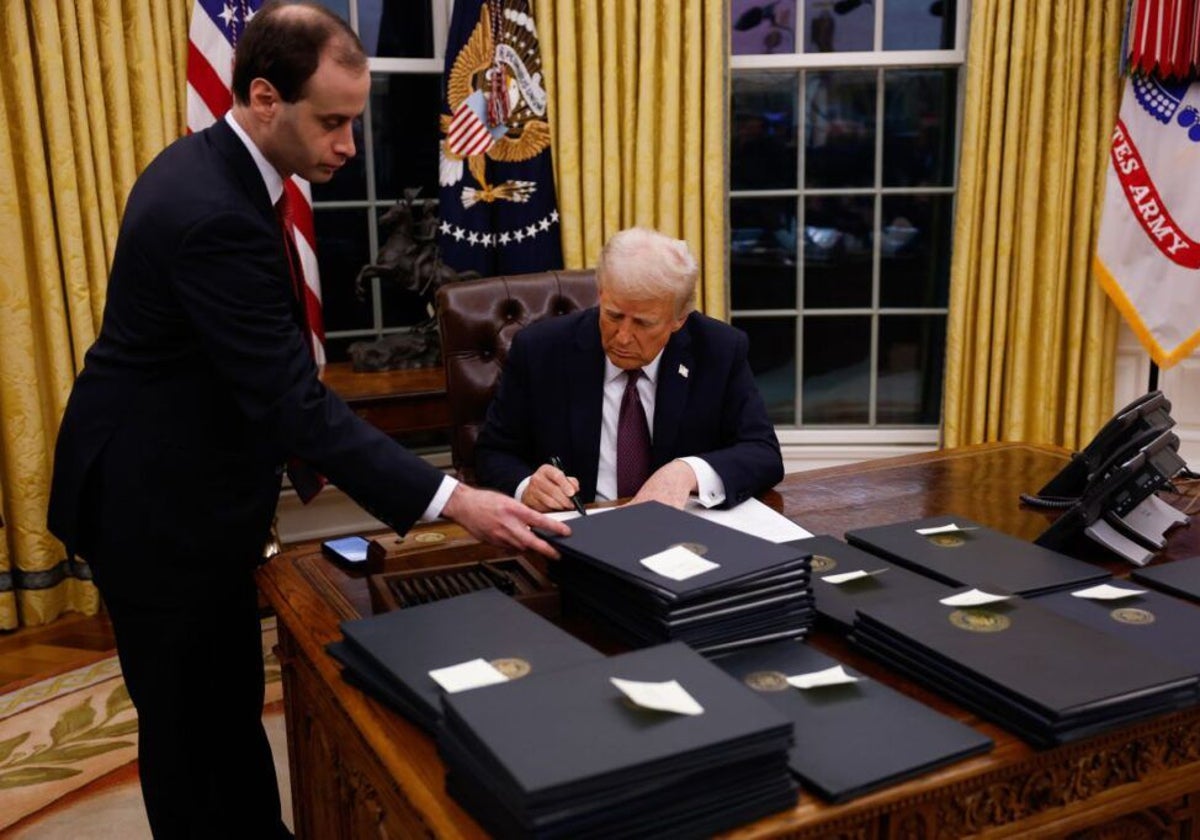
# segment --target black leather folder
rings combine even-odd
[[[428,604],[397,610],[367,618],[344,621],[341,625],[346,645],[355,652],[362,683],[388,683],[419,715],[413,722],[430,729],[440,716],[441,687],[429,676],[429,671],[479,658],[504,666],[518,676],[523,672],[532,674],[601,659],[603,655],[509,597],[495,590],[484,590]],[[362,662],[372,663],[375,668],[364,672]]]
[[[804,784],[832,802],[842,802],[970,756],[991,750],[992,741],[975,730],[845,666],[846,672],[860,679],[857,683],[800,690],[782,682],[787,677],[825,670],[841,663],[800,642],[779,642],[720,657],[715,663],[753,689],[794,722],[795,742],[789,754],[790,768]]]
[[[444,733],[477,762],[478,775],[517,812],[560,807],[622,788],[637,789],[664,775],[688,775],[723,766],[786,753],[791,737],[791,723],[765,701],[683,644],[673,642],[512,682],[444,696]],[[644,709],[631,704],[611,682],[612,677],[654,682],[676,680],[705,709],[701,715],[685,715]]]
[[[1014,719],[1024,722],[1019,734],[1042,733],[1053,743],[1101,730],[1107,722],[1122,722],[1196,701],[1198,680],[1189,668],[1155,657],[1123,640],[1063,616],[1032,600],[1015,599],[986,607],[963,609],[921,602],[892,603],[860,610],[853,638],[888,661],[904,661],[921,680],[960,699],[983,698],[988,702],[971,706],[1002,725]]]
[[[1200,556],[1176,560],[1172,562],[1135,570],[1130,574],[1133,579],[1148,586],[1194,601],[1200,601]]]
[[[704,597],[728,587],[754,583],[785,572],[806,569],[806,555],[792,547],[777,544],[655,502],[623,506],[601,516],[581,517],[571,521],[572,534],[567,537],[552,537],[552,541],[563,555],[601,569],[649,590],[668,602],[683,602]],[[642,559],[680,544],[698,548],[704,559],[719,564],[717,568],[683,581],[676,581],[653,572],[640,563]]]
[[[1076,597],[1069,592],[1060,592],[1037,597],[1038,603],[1060,614],[1122,639],[1154,656],[1184,665],[1194,673],[1200,674],[1200,605],[1158,591],[1147,591],[1143,594],[1115,600],[1097,600]]]
[[[961,516],[942,515],[888,525],[848,531],[845,536],[849,543],[952,586],[995,584],[1007,591],[1021,595],[1032,595],[1101,582],[1111,577],[1107,572],[1084,562],[986,527]],[[952,524],[969,529],[947,536],[925,536],[917,533],[918,529],[932,528]]]
[[[787,543],[811,555],[812,587],[817,613],[827,626],[841,633],[848,632],[853,625],[856,610],[864,606],[925,597],[934,600],[954,593],[954,587],[917,573],[845,543],[831,536],[823,535]],[[885,570],[880,574],[840,584],[825,582],[823,576],[860,570],[872,571]]]

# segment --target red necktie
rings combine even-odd
[[[617,451],[616,455],[617,491],[619,497],[633,497],[649,477],[651,460],[651,437],[645,412],[636,386],[643,373],[641,369],[626,371],[627,380],[619,411],[617,433]]]
[[[301,327],[310,353],[312,345],[308,327],[304,280],[294,239],[295,230],[286,186],[280,198],[275,205],[276,213],[280,223],[284,247],[294,294],[299,302],[302,318]],[[306,504],[319,493],[327,481],[325,477],[302,460],[289,456],[287,467],[288,476],[299,498]]]

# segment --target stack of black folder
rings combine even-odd
[[[846,667],[843,671],[860,679],[856,682],[801,690],[786,683],[786,678],[826,670],[841,663],[801,643],[784,641],[733,653],[715,660],[716,664],[754,689],[794,723],[795,742],[789,754],[790,767],[803,783],[833,802],[842,802],[992,748],[992,740],[970,728]]]
[[[1113,600],[1101,600],[1079,597],[1065,591],[1037,597],[1037,603],[1072,619],[1122,639],[1152,656],[1182,665],[1200,675],[1200,606],[1161,592],[1145,591],[1141,594]],[[1118,581],[1117,585],[1125,589],[1137,589],[1133,584]]]
[[[572,520],[572,536],[553,539],[563,557],[553,570],[563,598],[564,608],[598,619],[632,645],[643,646],[678,640],[708,654],[766,641],[800,637],[806,633],[814,619],[807,553],[790,546],[776,544],[655,502],[649,502]],[[719,566],[682,582],[660,575],[640,564],[644,558],[681,544]]]
[[[441,715],[442,688],[429,676],[429,671],[483,658],[512,678],[601,659],[603,655],[497,590],[486,590],[340,624],[345,640],[327,645],[327,651],[342,663],[344,678],[432,733]]]
[[[824,626],[838,633],[847,633],[853,627],[856,609],[873,605],[918,598],[937,599],[954,593],[954,587],[890,562],[849,545],[831,536],[822,535],[787,543],[811,555],[812,581],[815,609]],[[873,574],[843,583],[829,583],[824,577],[862,570]]]
[[[1036,745],[1049,746],[1092,735],[1118,725],[1194,704],[1200,697],[1194,670],[1159,658],[1119,638],[1063,616],[1032,600],[1017,598],[983,607],[958,608],[921,600],[860,609],[851,639],[899,671],[1007,728]]]
[[[1200,557],[1192,557],[1136,570],[1131,573],[1132,578],[1151,587],[1183,597],[1193,601],[1200,601]]]
[[[787,754],[791,738],[791,722],[740,683],[680,643],[631,652],[593,663],[444,697],[445,717],[437,741],[448,770],[447,790],[491,832],[500,837],[704,837],[795,805],[797,791],[788,771]],[[650,710],[632,704],[610,681],[613,677],[648,682],[677,681],[704,710],[697,716]]]
[[[1081,561],[986,527],[960,516],[944,515],[922,519],[848,531],[845,535],[849,543],[953,586],[999,587],[1003,591],[1025,596],[1040,594],[1108,579],[1109,573]],[[917,531],[952,524],[964,529],[950,534],[924,536]]]

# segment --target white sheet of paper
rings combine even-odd
[[[855,570],[847,572],[822,576],[822,580],[829,583],[837,585],[866,577],[869,577],[886,572],[887,568],[872,570]]]
[[[972,589],[967,592],[961,593],[941,599],[939,603],[947,606],[964,607],[979,606],[1009,600],[1011,596],[988,593],[977,589]]]
[[[757,499],[750,498],[736,506],[728,509],[704,508],[694,497],[686,504],[685,511],[713,522],[777,543],[808,538],[813,534]]]
[[[675,680],[664,682],[648,682],[628,680],[615,677],[610,677],[611,682],[634,703],[644,708],[687,715],[698,715],[703,713],[703,707]]]
[[[683,581],[718,568],[718,564],[708,560],[679,544],[670,548],[644,558],[638,561],[644,566],[659,575],[678,581]]]
[[[919,529],[915,532],[923,536],[927,536],[947,533],[964,532],[977,530],[977,526],[959,526],[953,523],[946,524],[948,525]]]
[[[507,677],[484,659],[480,658],[433,670],[428,675],[448,693],[453,693],[508,681]]]
[[[1145,594],[1146,590],[1121,587],[1105,583],[1070,593],[1075,597],[1097,600],[1116,600]]]
[[[686,512],[707,520],[777,543],[808,538],[813,534],[772,509],[761,501],[751,498],[730,509],[704,508],[696,498],[691,498],[684,508]],[[546,515],[559,521],[568,521],[580,516],[575,510],[550,512]],[[589,509],[589,516],[619,509],[625,505]]]
[[[787,682],[794,687],[807,690],[812,688],[848,684],[857,682],[859,678],[846,673],[843,666],[839,664],[830,668],[815,672],[787,677]]]

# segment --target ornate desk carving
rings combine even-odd
[[[834,807],[805,792],[795,808],[729,833],[729,838],[754,838],[918,840],[967,836],[1085,838],[1092,840],[1200,837],[1200,708],[1171,714],[1051,750],[1035,750],[1001,729],[900,678],[832,636],[817,634],[812,642],[866,673],[980,729],[996,741],[994,751]],[[323,644],[339,638],[338,620],[371,613],[366,581],[327,564],[315,545],[298,547],[273,560],[259,573],[262,590],[278,614],[297,834],[300,838],[430,837],[479,838],[485,833],[444,791],[443,768],[431,738],[342,681]],[[996,444],[790,475],[766,500],[815,533],[841,534],[850,529],[951,511],[1029,540],[1037,536],[1048,522],[1044,514],[1019,507],[1017,494],[1038,488],[1065,463],[1065,451],[1018,444]],[[1168,557],[1200,555],[1200,528],[1186,527],[1171,534]],[[455,525],[425,526],[446,535],[432,561],[445,564],[447,548],[470,543]],[[418,568],[429,555],[428,544],[410,538],[401,543],[402,561]],[[1123,574],[1127,569],[1114,561],[1110,570]]]

